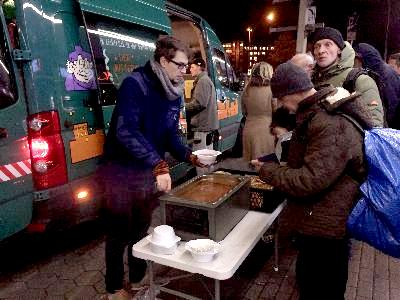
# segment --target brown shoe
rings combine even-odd
[[[107,295],[107,299],[110,300],[129,300],[133,298],[131,296],[126,290],[122,289],[121,290],[117,290],[115,293],[109,294]]]

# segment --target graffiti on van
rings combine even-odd
[[[65,87],[67,91],[75,91],[92,90],[97,88],[95,79],[92,59],[90,53],[83,51],[80,46],[75,46],[75,51],[69,53],[68,58],[66,65],[68,74],[65,81]]]

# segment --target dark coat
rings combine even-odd
[[[181,161],[187,160],[190,153],[190,149],[184,145],[178,130],[179,115],[182,99],[178,98],[173,101],[168,100],[162,85],[160,81],[151,68],[148,62],[145,66],[137,69],[129,76],[122,83],[119,90],[117,103],[113,112],[110,127],[106,140],[104,157],[106,161],[116,163],[133,169],[146,170],[152,170],[160,161],[164,159],[165,152],[169,152],[177,159]]]
[[[272,162],[265,163],[260,172],[261,179],[289,195],[289,208],[294,210],[296,228],[300,233],[314,236],[336,238],[344,238],[346,231],[346,220],[358,196],[360,183],[365,179],[366,173],[363,151],[363,138],[359,131],[344,117],[336,114],[330,114],[318,104],[318,101],[325,99],[328,94],[332,93],[333,87],[322,89],[312,96],[305,99],[300,103],[296,116],[296,126],[291,139],[287,166],[281,166]]]
[[[390,67],[385,63],[377,49],[370,45],[365,43],[360,43],[356,49],[357,52],[362,56],[363,66],[375,72],[379,75],[381,83],[382,100],[386,109],[385,113],[387,122],[389,127],[397,129],[400,129],[400,76]]]

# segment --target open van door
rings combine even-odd
[[[15,25],[11,20],[6,21],[2,8],[0,7],[1,28],[0,29],[0,240],[1,240],[23,229],[30,223],[32,216],[32,189],[33,191],[30,161],[30,153],[27,140],[26,122],[27,112],[21,78],[19,72],[13,59],[12,46],[16,44],[14,33]]]

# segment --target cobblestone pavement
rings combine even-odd
[[[84,234],[80,227],[69,233],[64,233],[47,241],[39,237],[32,238],[27,241],[18,243],[11,251],[5,252],[0,251],[0,299],[99,299],[105,294],[104,277],[105,270],[104,257],[104,238],[101,230],[92,228],[98,225],[92,225],[86,231],[90,232],[94,230],[97,234],[89,234],[89,238],[82,238]],[[271,254],[272,247],[260,242],[232,278],[221,283],[222,295],[223,299],[260,299],[293,300],[298,299],[298,292],[295,281],[295,265],[297,252],[292,245],[286,231],[282,230],[281,234],[279,272],[273,271]],[[354,241],[352,247],[346,300],[400,300],[400,260],[389,257],[375,250],[366,244]],[[213,281],[209,279],[199,280],[200,275],[171,282],[171,286],[196,295],[203,299],[211,299],[204,286],[212,290]],[[156,272],[160,278],[182,274],[179,271],[157,265]],[[291,219],[283,214],[281,221],[281,228],[286,228]],[[158,297],[168,300],[177,297],[162,294]],[[154,226],[158,223],[158,211],[155,211]]]

